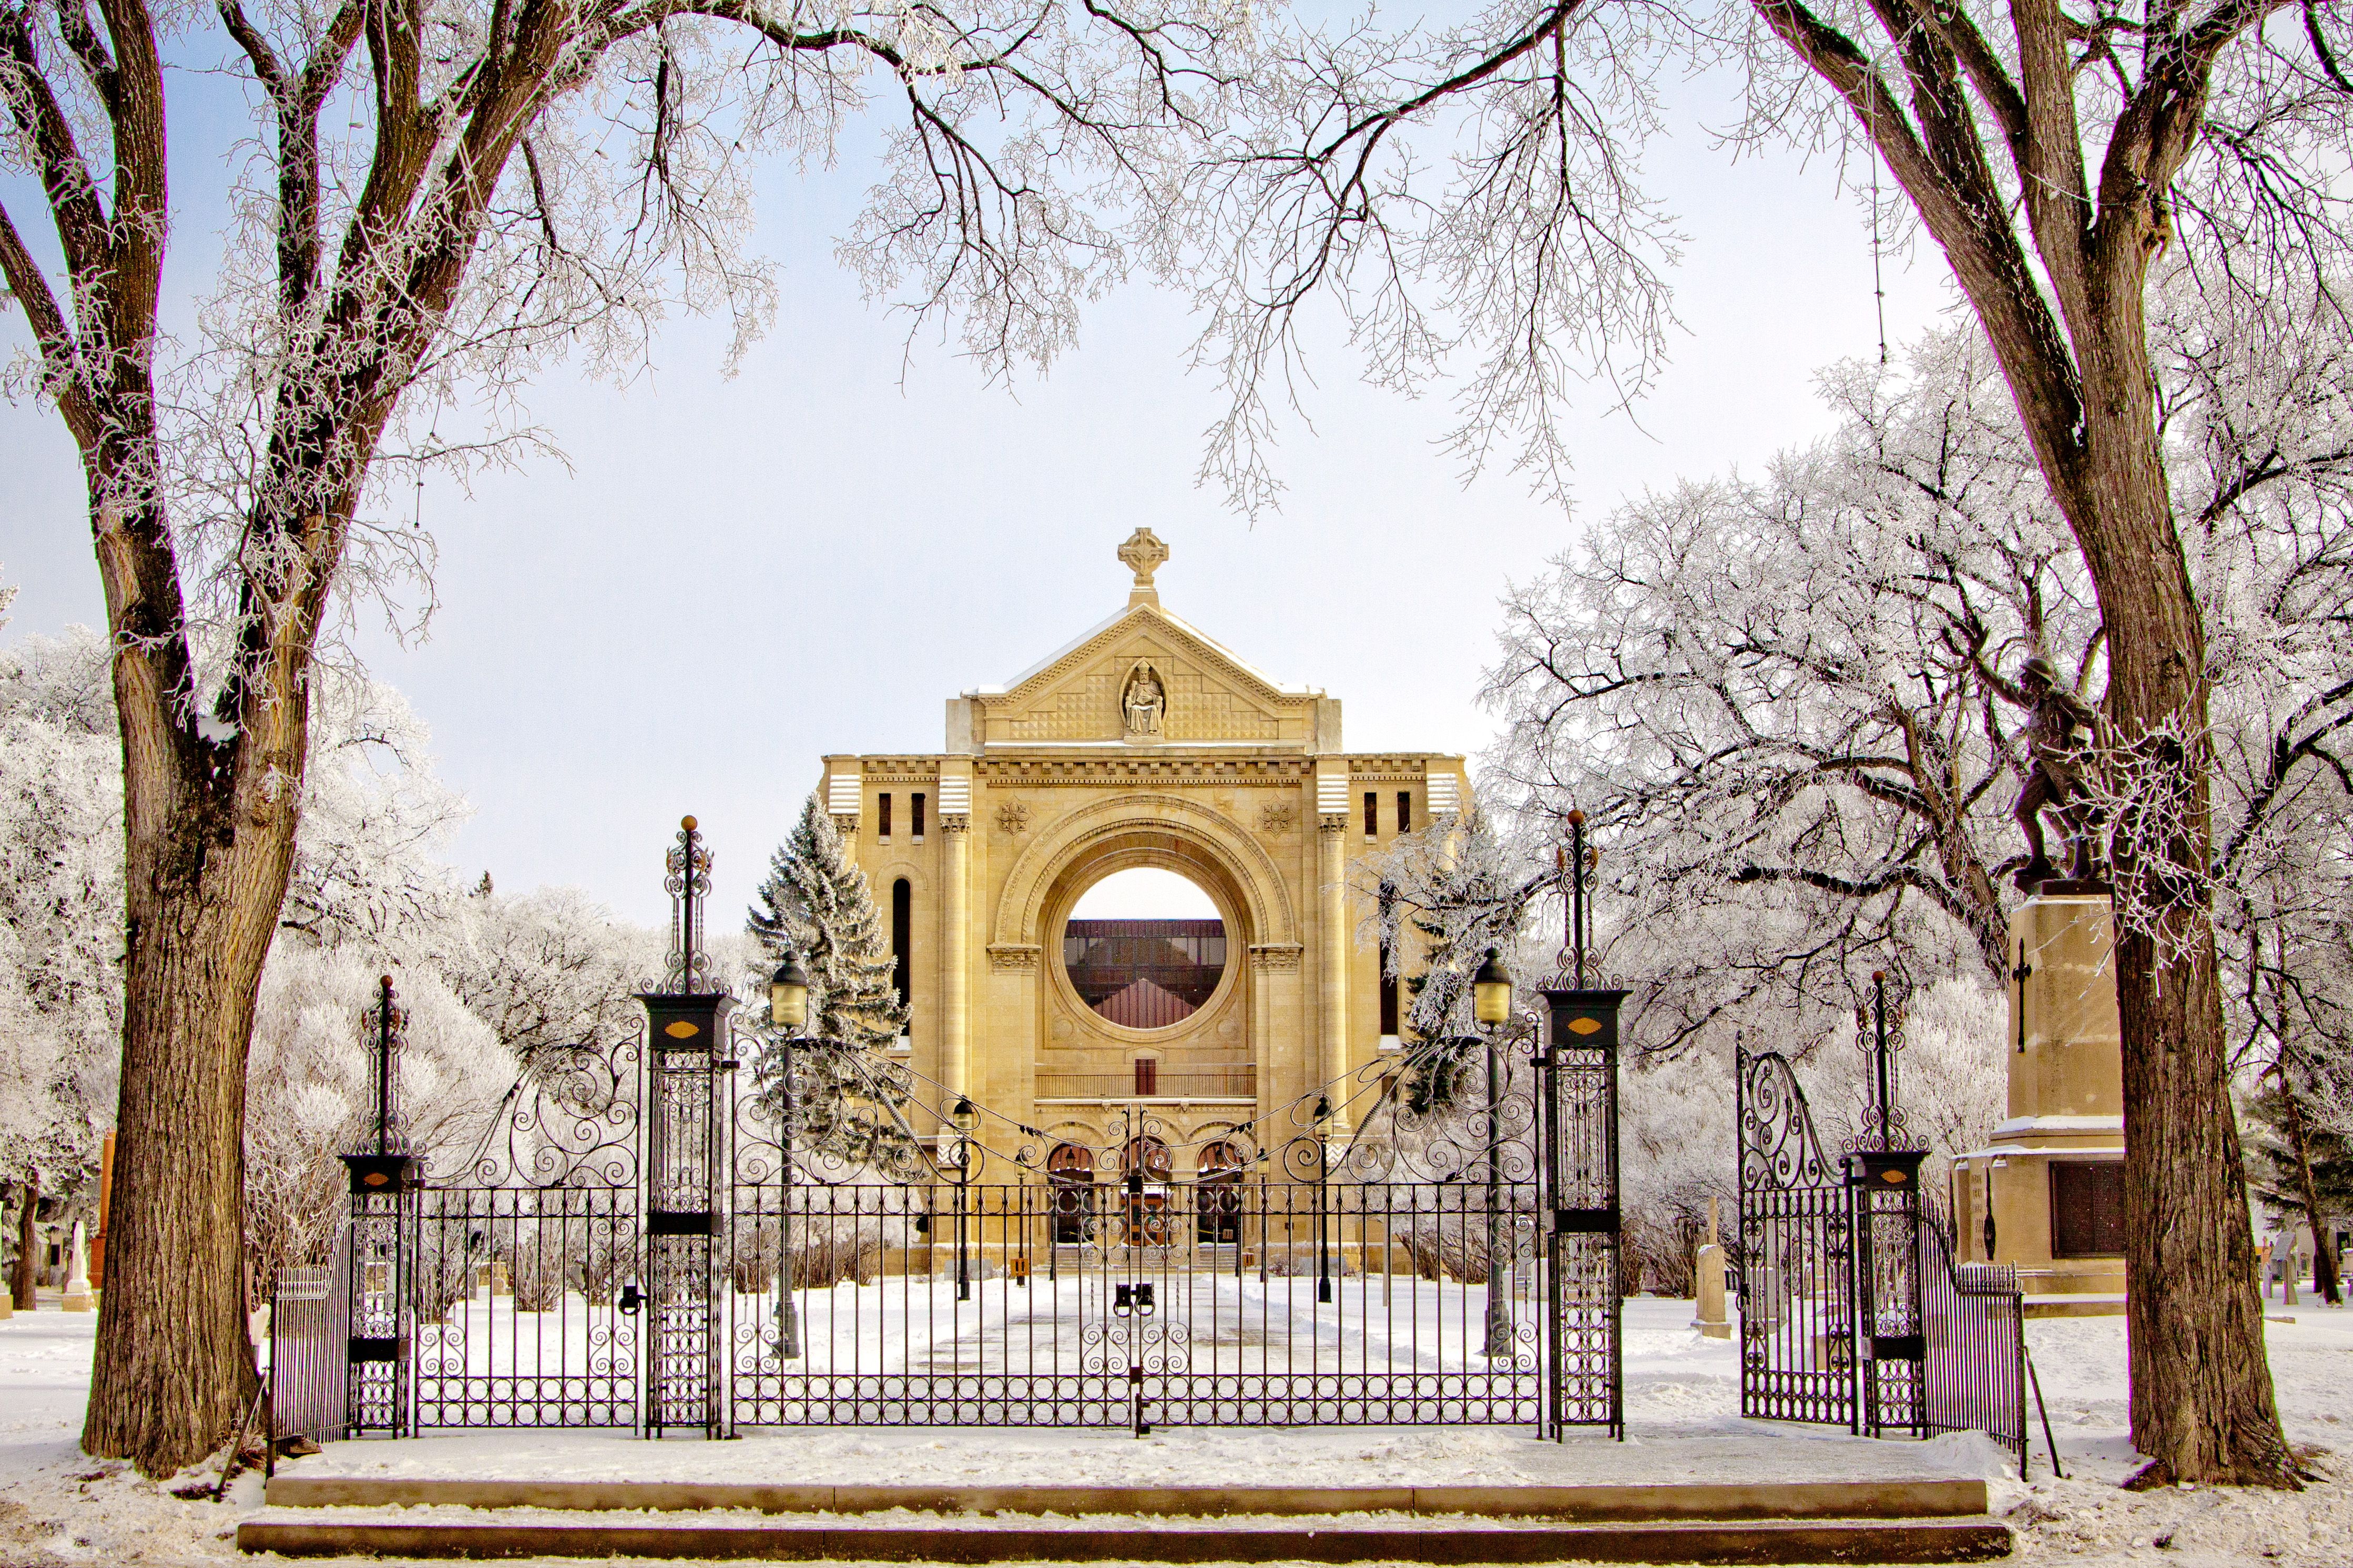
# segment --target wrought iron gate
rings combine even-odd
[[[464,1155],[440,1169],[411,1153],[391,1091],[401,1020],[387,982],[379,1013],[375,1147],[353,1156],[347,1258],[333,1270],[349,1325],[343,1423],[355,1434],[492,1426],[579,1426],[721,1436],[760,1426],[1514,1425],[1557,1436],[1579,1426],[1621,1433],[1616,1044],[1620,991],[1548,989],[1544,1007],[1489,1036],[1418,1043],[1310,1096],[1183,1137],[1142,1103],[1117,1108],[1118,1136],[1091,1145],[1049,1135],[867,1054],[744,1022],[700,955],[709,858],[690,818],[669,858],[674,915],[669,975],[639,996],[645,1019],[617,1042],[538,1055]]]
[[[936,1085],[815,1041],[790,1042],[737,1097],[729,1210],[732,1417],[734,1426],[876,1425],[998,1426],[1529,1425],[1554,1435],[1577,1425],[1620,1431],[1614,992],[1549,992],[1551,1049],[1537,1033],[1437,1042],[1271,1113],[1184,1137],[1144,1107],[1123,1110],[1117,1137],[1097,1146],[1060,1139],[960,1100],[950,1115]],[[841,1085],[863,1074],[860,1108],[844,1115]]]
[[[2025,1459],[2023,1311],[2013,1270],[1955,1268],[1936,1215],[1920,1189],[1923,1152],[1868,1147],[1850,1151],[1834,1165],[1825,1153],[1788,1061],[1777,1053],[1736,1057],[1737,1123],[1740,1140],[1741,1396],[1743,1415],[1834,1425],[1875,1436],[1981,1429]],[[1878,1093],[1893,1092],[1883,1073]]]

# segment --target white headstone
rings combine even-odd
[[[60,1309],[67,1311],[90,1311],[94,1306],[87,1267],[87,1248],[83,1221],[76,1220],[72,1226],[69,1259],[69,1273]]]

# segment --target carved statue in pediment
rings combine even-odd
[[[1124,686],[1121,700],[1125,737],[1130,740],[1156,740],[1162,737],[1166,701],[1165,685],[1149,659],[1138,659],[1131,670]]]

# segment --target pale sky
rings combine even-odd
[[[1123,605],[1129,576],[1113,552],[1137,525],[1150,526],[1174,551],[1156,579],[1166,605],[1283,682],[1319,686],[1343,700],[1348,748],[1479,752],[1493,731],[1474,696],[1493,653],[1497,596],[1574,542],[1579,522],[1648,488],[1762,462],[1828,428],[1812,378],[1834,359],[1876,353],[1870,248],[1860,208],[1836,195],[1831,169],[1778,155],[1734,163],[1696,127],[1729,117],[1704,81],[1679,93],[1686,132],[1654,154],[1650,173],[1690,240],[1676,278],[1682,332],[1658,392],[1630,419],[1595,398],[1577,412],[1577,516],[1538,502],[1507,475],[1466,486],[1438,446],[1449,406],[1364,389],[1345,352],[1321,356],[1309,429],[1289,425],[1276,458],[1289,492],[1281,514],[1248,526],[1192,480],[1217,389],[1182,366],[1191,325],[1171,298],[1134,287],[1090,310],[1080,352],[1008,394],[934,341],[915,343],[834,264],[831,247],[871,174],[852,152],[832,174],[773,173],[764,186],[759,242],[784,268],[777,322],[730,380],[716,323],[677,321],[657,342],[652,370],[621,391],[554,370],[531,401],[571,459],[484,481],[471,496],[428,483],[420,515],[441,552],[430,637],[406,648],[371,635],[363,651],[433,729],[441,772],[477,808],[451,851],[468,881],[488,868],[502,889],[574,883],[638,921],[663,918],[659,858],[680,816],[696,814],[715,848],[718,909],[739,910],[817,778],[823,753],[937,750],[948,696],[1013,674]],[[22,585],[4,638],[103,618],[77,460],[54,412],[0,404],[0,581]],[[1930,248],[1887,262],[1889,335],[1899,345],[1948,300],[1942,257]],[[218,229],[199,205],[178,221],[174,298],[185,302]],[[218,181],[217,153],[175,139],[176,187],[192,204]],[[22,315],[0,315],[0,354],[25,342]],[[14,211],[33,213],[21,183],[0,182]]]

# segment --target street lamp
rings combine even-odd
[[[789,1034],[797,1034],[806,1023],[808,978],[794,956],[788,954],[784,963],[777,967],[771,977],[770,998],[772,1022]]]
[[[807,1024],[807,976],[790,953],[771,976],[770,1012],[772,1024],[783,1034],[777,1044],[780,1173],[779,1258],[779,1299],[776,1314],[778,1357],[796,1360],[801,1353],[794,1300],[795,1269],[792,1241],[794,1194],[793,1121],[794,1110],[792,1097],[793,1043]]]
[[[966,1248],[966,1195],[971,1166],[971,1137],[978,1123],[978,1113],[968,1098],[960,1096],[951,1112],[951,1121],[957,1133],[955,1159],[957,1187],[955,1229],[957,1300],[970,1300],[970,1287]]]
[[[1513,1354],[1514,1332],[1505,1287],[1499,1277],[1503,1271],[1501,1215],[1499,1080],[1498,1031],[1511,1017],[1513,984],[1496,949],[1491,948],[1473,980],[1474,1014],[1485,1043],[1487,1133],[1486,1233],[1487,1295],[1483,1354],[1492,1361]]]
[[[1331,1281],[1329,1277],[1326,1209],[1327,1191],[1328,1150],[1325,1141],[1324,1125],[1331,1113],[1328,1096],[1320,1093],[1314,1110],[1316,1126],[1314,1144],[1317,1160],[1317,1301],[1326,1304],[1333,1300]]]

